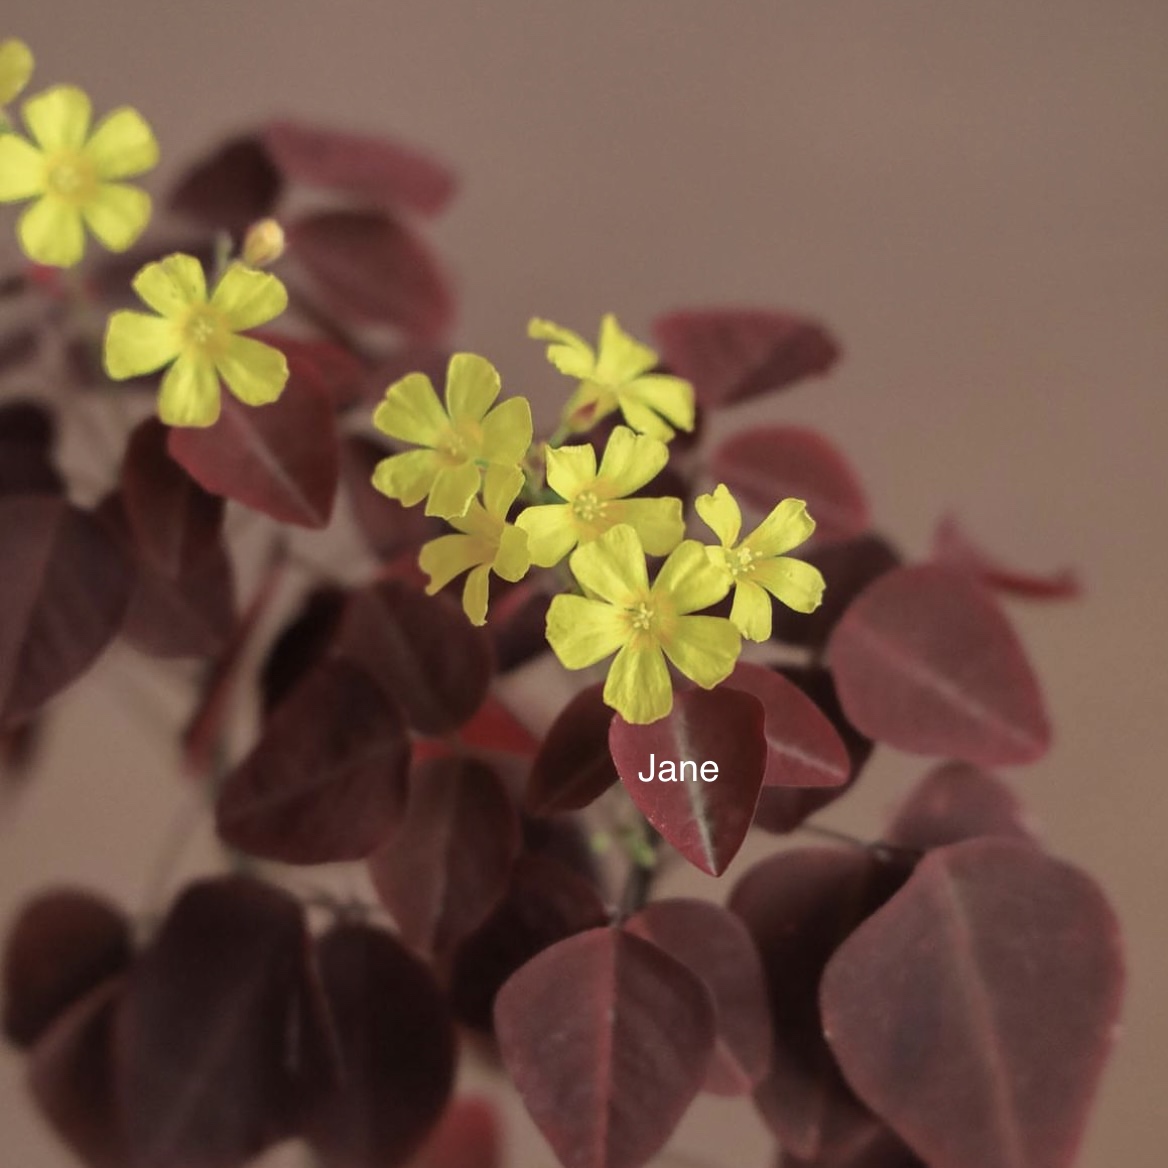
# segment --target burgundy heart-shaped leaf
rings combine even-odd
[[[819,322],[790,313],[768,309],[682,309],[654,319],[653,331],[664,360],[673,372],[693,383],[697,400],[706,407],[723,407],[764,393],[783,389],[808,377],[824,375],[834,364],[840,352],[837,342]]]
[[[320,664],[273,714],[255,748],[225,780],[216,803],[216,826],[222,840],[249,854],[296,864],[312,864],[365,858],[385,840],[399,821],[405,804],[410,750],[407,734],[399,712],[373,680],[349,662],[334,660]]]
[[[286,334],[265,329],[255,332],[256,338],[282,351],[291,367],[301,368],[328,392],[335,408],[342,411],[360,404],[368,372],[362,358],[341,344],[319,338],[290,337]]]
[[[767,787],[837,787],[847,782],[851,769],[848,752],[839,734],[817,705],[795,685],[772,670],[740,661],[725,683],[727,687],[748,693],[758,699],[764,709],[764,733],[767,745],[767,759],[763,782]]]
[[[792,497],[804,500],[816,524],[815,540],[821,542],[848,539],[866,532],[871,522],[866,494],[846,458],[822,436],[812,430],[791,426],[775,426],[752,429],[735,435],[723,442],[709,458],[709,476],[727,486],[741,504],[767,515],[781,499]]]
[[[711,996],[716,1016],[716,1044],[703,1089],[722,1095],[748,1094],[768,1071],[772,1053],[772,1022],[762,966],[754,941],[739,918],[709,902],[692,899],[673,899],[653,902],[626,921],[624,928],[650,941],[682,963],[703,982]]]
[[[518,971],[500,991],[494,1011],[502,1060],[532,1118],[566,1168],[641,1168],[666,1142],[702,1084],[715,1043],[714,1009],[708,992],[695,974],[653,944],[620,930],[603,927],[553,945]]]
[[[497,1110],[486,1097],[465,1096],[453,1099],[439,1123],[414,1161],[412,1168],[502,1168],[502,1152],[503,1136]]]
[[[762,704],[750,694],[724,687],[708,691],[695,689],[676,694],[670,715],[649,725],[634,725],[615,715],[610,728],[610,751],[621,780],[636,806],[660,834],[694,865],[712,875],[720,875],[738,852],[753,818],[768,760]]]
[[[490,635],[498,673],[506,673],[550,651],[546,636],[546,617],[551,598],[547,591],[526,579],[515,585],[500,588],[498,597],[492,597],[490,618],[486,627]]]
[[[182,176],[169,198],[170,208],[209,227],[228,231],[240,240],[250,224],[271,214],[283,190],[282,177],[259,138],[249,135],[231,139],[196,164]]]
[[[614,712],[602,699],[603,684],[597,683],[579,692],[561,712],[548,731],[532,765],[525,796],[525,808],[533,814],[542,815],[581,809],[591,804],[619,779],[609,746],[609,734]]]
[[[444,758],[417,765],[410,775],[408,799],[399,829],[369,860],[369,871],[378,893],[406,942],[421,951],[443,953],[479,926],[504,895],[520,842],[519,819],[503,781],[486,765],[470,758]]]
[[[845,712],[860,730],[871,737],[912,753],[943,755],[987,766],[1031,762],[1042,756],[1050,745],[1050,730],[1038,685],[1018,638],[988,593],[961,573],[931,565],[893,570],[880,578],[856,599],[832,634],[827,655]]]
[[[63,493],[64,485],[53,461],[56,429],[53,417],[44,406],[37,402],[16,400],[0,405],[0,496],[36,493],[57,494]],[[0,357],[0,369],[4,361]]]
[[[313,590],[305,597],[301,608],[283,628],[268,650],[260,670],[259,686],[265,718],[270,716],[281,703],[327,654],[332,643],[343,612],[347,594],[340,588],[325,586]]]
[[[938,1168],[1065,1168],[1072,1163],[1099,1077],[1114,1037],[1124,979],[1118,924],[1099,888],[1084,873],[1021,842],[983,838],[935,850],[926,856],[904,888],[842,945],[825,970],[822,986],[823,1020],[828,1039],[852,1087],[927,1163]]]

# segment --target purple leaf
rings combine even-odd
[[[39,403],[16,400],[0,405],[0,496],[26,494],[63,494],[64,485],[53,461],[56,427],[52,415]]]
[[[227,230],[239,239],[251,223],[272,213],[283,189],[281,175],[257,136],[242,136],[228,141],[185,173],[170,195],[170,208],[211,228]]]
[[[603,685],[598,683],[581,690],[561,712],[549,730],[532,765],[525,796],[525,809],[537,816],[586,808],[619,780],[609,746],[609,733],[614,714],[612,709],[604,703],[602,695]]]

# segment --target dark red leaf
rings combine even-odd
[[[260,330],[254,334],[256,338],[284,352],[290,367],[300,368],[327,390],[336,409],[343,410],[361,403],[362,391],[368,374],[361,359],[347,349],[328,340],[295,338],[283,334]]]
[[[616,714],[610,728],[610,749],[614,763],[629,796],[657,831],[695,866],[712,875],[720,875],[740,848],[753,818],[767,763],[763,707],[756,697],[734,689],[720,688],[710,691],[695,689],[676,694],[671,714],[649,725],[632,725]]]
[[[586,808],[619,780],[609,745],[609,733],[614,711],[602,701],[603,684],[597,683],[579,692],[561,712],[549,730],[532,765],[525,796],[525,807],[531,814],[544,815]]]
[[[53,462],[53,448],[55,444],[55,423],[51,414],[40,404],[29,401],[10,401],[0,406],[0,496],[35,493],[62,494],[65,486]]]
[[[6,942],[3,961],[3,1031],[8,1040],[21,1047],[31,1047],[65,1009],[107,979],[122,972],[130,963],[132,952],[130,922],[124,913],[103,899],[78,889],[60,889],[38,895],[21,909]]]
[[[499,699],[488,693],[479,709],[459,730],[458,736],[464,745],[495,754],[508,755],[527,760],[533,759],[538,747],[538,741],[527,727],[515,717]]]
[[[743,920],[761,954],[774,1024],[774,1055],[770,1072],[757,1088],[755,1100],[765,1121],[788,1152],[809,1159],[838,1155],[850,1149],[871,1124],[871,1116],[850,1092],[823,1037],[817,996],[823,969],[833,952],[861,921],[890,897],[909,874],[908,863],[877,856],[863,849],[841,850],[817,848],[793,850],[771,857],[752,868],[735,887],[728,906]]]
[[[41,720],[36,719],[23,722],[9,731],[0,731],[0,798],[4,793],[4,788],[12,789],[17,787],[28,777],[39,753],[44,728]]]
[[[0,624],[0,728],[18,724],[83,673],[117,633],[129,599],[132,576],[127,559],[115,540],[93,516],[54,496],[39,495],[0,498],[0,606],[5,618]]]
[[[228,877],[192,885],[176,903],[153,942],[131,973],[115,1031],[118,1091],[133,1163],[144,1168],[234,1168],[292,1132],[296,1110],[304,1100],[305,1059],[316,1047],[309,1033],[312,1016],[305,1010],[307,940],[301,907],[286,893],[247,877]]]
[[[1012,789],[994,775],[968,763],[951,762],[942,764],[930,771],[900,804],[884,837],[888,844],[922,851],[983,836],[1004,836],[1035,842],[1035,836],[1026,825],[1024,808]]]
[[[823,974],[822,999],[825,1033],[851,1085],[926,1162],[939,1168],[1065,1168],[1072,1162],[1099,1077],[1114,1036],[1124,981],[1118,924],[1101,891],[1086,875],[1022,842],[985,838],[937,849],[925,857],[906,886],[841,946]]]
[[[251,223],[272,213],[283,189],[282,177],[259,137],[248,135],[229,140],[185,173],[170,195],[170,208],[212,228],[225,230],[240,238]]]
[[[1027,573],[1002,565],[970,540],[952,516],[946,516],[939,523],[933,535],[932,558],[936,563],[967,572],[990,587],[1007,594],[1024,598],[1054,600],[1076,599],[1082,595],[1082,587],[1076,573],[1070,568],[1042,575]]]
[[[725,683],[727,687],[751,694],[763,705],[767,753],[764,786],[812,788],[837,787],[847,782],[851,769],[849,755],[839,734],[819,707],[793,683],[771,669],[740,662]]]
[[[1030,762],[1044,755],[1050,743],[1050,730],[1038,685],[1016,635],[988,593],[960,572],[931,565],[898,569],[881,577],[856,599],[832,634],[827,655],[846,714],[864,734],[907,751],[953,757],[987,766]]]
[[[221,839],[249,854],[296,864],[312,864],[365,858],[387,839],[399,820],[405,805],[410,746],[400,714],[371,678],[349,662],[334,660],[321,663],[274,712],[255,748],[225,780],[216,805],[216,825]]]
[[[621,930],[603,927],[557,943],[521,968],[501,990],[495,1006],[496,1029],[505,1066],[532,1118],[566,1168],[641,1168],[666,1142],[702,1084],[715,1043],[714,1011],[709,994],[696,975],[656,946]]]
[[[603,872],[597,862],[597,853],[592,845],[589,828],[584,817],[570,813],[538,818],[521,813],[524,854],[533,857],[545,857],[553,860],[585,880],[598,895],[605,895],[606,882]]]
[[[261,667],[259,685],[265,717],[269,717],[298,684],[326,655],[335,635],[346,599],[346,593],[338,588],[325,586],[309,593],[297,615],[286,625],[271,646]]]
[[[421,764],[410,775],[408,800],[400,828],[369,860],[369,871],[378,893],[407,943],[421,951],[444,953],[478,927],[499,902],[507,888],[520,843],[519,818],[500,778],[486,765],[468,758],[445,758]]]
[[[385,214],[373,211],[323,211],[300,218],[288,228],[289,251],[312,277],[333,312],[358,322],[394,325],[419,340],[431,340],[444,334],[452,323],[454,308],[452,293],[428,247],[399,222]]]
[[[698,402],[707,407],[722,407],[770,391],[783,389],[808,377],[823,375],[833,366],[840,353],[838,344],[819,322],[785,312],[754,309],[693,309],[676,311],[657,318],[653,324],[654,335],[666,363],[676,374],[692,382]]]
[[[356,923],[337,926],[320,940],[317,950],[321,979],[339,1047],[341,1074],[337,1087],[322,1096],[310,1110],[304,1128],[322,1168],[393,1168],[410,1160],[442,1115],[452,1088],[455,1063],[454,1033],[445,1000],[431,973],[387,932]]]
[[[516,585],[499,589],[498,597],[492,596],[489,621],[486,626],[491,637],[497,669],[501,673],[505,673],[550,650],[546,637],[546,614],[552,598],[546,591],[524,580]]]
[[[451,171],[425,154],[382,138],[336,131],[289,121],[276,121],[267,126],[263,135],[264,147],[286,178],[310,186],[339,191],[391,208],[399,206],[429,216],[443,211],[456,186]]]
[[[502,1168],[502,1132],[496,1109],[488,1099],[470,1096],[454,1098],[439,1123],[412,1164],[412,1168]]]
[[[781,1154],[777,1168],[928,1168],[891,1130],[874,1119],[868,1126],[857,1127],[854,1139],[836,1153],[810,1159],[805,1159],[788,1154]]]
[[[709,458],[709,475],[717,482],[725,483],[742,505],[766,515],[784,498],[792,497],[804,500],[816,524],[815,540],[821,543],[852,538],[865,532],[871,523],[867,498],[847,459],[823,437],[812,430],[791,426],[760,427],[734,435],[719,446]]]
[[[706,1090],[723,1095],[749,1094],[769,1069],[772,1052],[772,1023],[761,961],[753,939],[740,920],[715,904],[700,900],[676,899],[654,902],[629,919],[624,927],[660,947],[699,977],[711,995],[716,1015],[716,1046],[704,1086]]]
[[[378,583],[351,594],[338,631],[336,644],[339,655],[362,666],[401,708],[412,730],[431,735],[446,734],[466,722],[480,706],[489,686],[491,667],[489,643],[485,631],[470,624],[459,607],[442,596],[431,596],[400,582],[390,580]]]
[[[240,502],[278,520],[310,528],[324,528],[330,520],[339,474],[338,436],[332,399],[307,366],[291,365],[287,387],[278,401],[262,407],[248,407],[224,393],[221,417],[212,427],[171,429],[169,452],[205,490]]]
[[[592,883],[560,862],[544,856],[527,856],[516,861],[507,895],[479,929],[459,946],[451,966],[450,995],[452,1007],[459,1021],[474,1029],[489,1030],[492,1024],[492,1009],[497,992],[513,973],[547,947],[574,934],[606,924],[609,916]]]

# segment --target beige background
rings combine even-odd
[[[1165,895],[1165,751],[1164,486],[1168,169],[1168,7],[1159,0],[885,0],[440,3],[6,0],[1,31],[25,36],[39,54],[38,81],[73,80],[93,91],[99,107],[131,100],[153,120],[167,155],[159,177],[224,132],[276,112],[395,133],[451,160],[465,179],[462,195],[436,234],[464,296],[459,341],[494,358],[513,388],[538,394],[553,382],[522,328],[533,311],[587,330],[606,308],[640,330],[656,311],[687,304],[742,302],[805,309],[826,318],[848,346],[837,375],[778,400],[775,416],[820,424],[860,464],[882,523],[913,552],[923,551],[935,515],[952,506],[997,551],[1031,567],[1081,565],[1090,593],[1079,606],[1014,609],[1058,724],[1055,752],[1016,779],[1054,849],[1095,873],[1113,897],[1126,925],[1132,974],[1126,1025],[1079,1162],[1087,1168],[1159,1168],[1168,1138]],[[181,684],[139,672],[128,655],[115,652],[63,707],[40,776],[0,824],[0,916],[42,882],[66,878],[93,883],[139,907],[166,827],[187,798],[175,775],[168,737],[182,710]],[[741,1105],[702,1105],[672,1146],[724,1166],[766,1163],[766,1138]],[[0,1057],[0,1125],[4,1163],[50,1168],[71,1163],[22,1103],[19,1062]],[[833,823],[867,829],[922,765],[886,757]],[[542,1149],[522,1162],[551,1163]]]

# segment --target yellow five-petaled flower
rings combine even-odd
[[[88,95],[73,86],[57,86],[27,100],[21,110],[33,142],[14,132],[0,136],[0,203],[36,199],[20,218],[18,233],[22,248],[31,259],[46,266],[69,267],[82,260],[85,248],[84,225],[111,251],[124,251],[136,241],[151,216],[151,199],[142,189],[118,181],[150,170],[158,161],[158,147],[151,129],[138,112],[125,107],[108,114],[90,134],[92,110]]]
[[[740,636],[734,625],[724,618],[691,614],[717,603],[729,591],[726,576],[710,559],[704,546],[693,540],[683,541],[664,562],[653,584],[649,583],[644,551],[634,529],[621,524],[571,554],[570,568],[587,595],[560,594],[552,600],[547,617],[547,640],[563,665],[572,670],[588,667],[616,653],[604,687],[604,700],[631,723],[650,723],[667,715],[672,707],[672,687],[666,660],[701,687],[712,688],[729,676],[740,652]]]
[[[272,274],[260,273],[238,263],[230,265],[208,299],[203,267],[196,258],[183,254],[175,254],[144,267],[133,279],[134,290],[159,316],[126,310],[113,313],[108,324],[104,349],[106,373],[116,380],[149,373],[173,362],[162,381],[158,416],[168,425],[202,427],[213,425],[220,413],[220,376],[237,398],[249,405],[264,405],[278,399],[289,377],[286,357],[278,349],[238,333],[271,321],[287,307],[287,293],[282,283]]]
[[[713,493],[700,496],[694,501],[697,512],[719,539],[721,546],[707,549],[709,557],[735,591],[730,619],[746,638],[756,641],[767,641],[772,631],[771,595],[794,610],[810,614],[820,605],[825,585],[821,572],[810,564],[784,555],[810,537],[816,527],[802,500],[791,498],[781,501],[752,533],[738,543],[742,520],[741,509],[725,485],[720,483]]]

